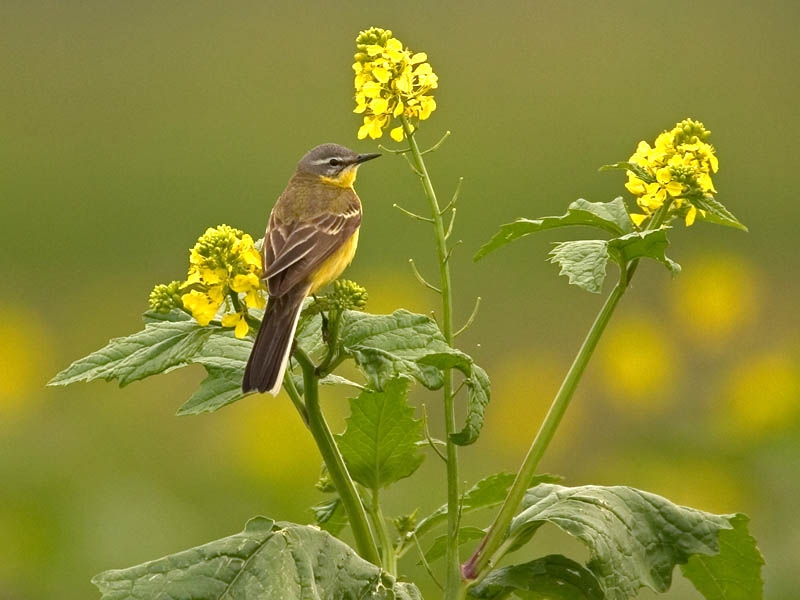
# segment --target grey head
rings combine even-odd
[[[328,178],[337,179],[348,171],[354,171],[362,163],[380,156],[380,153],[360,154],[343,146],[332,143],[326,143],[312,149],[304,155],[297,165],[297,172],[306,173]]]

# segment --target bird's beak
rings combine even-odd
[[[359,154],[356,158],[355,163],[360,164],[365,162],[376,158],[382,155],[379,153],[369,153],[367,154]]]

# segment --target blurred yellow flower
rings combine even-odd
[[[746,438],[760,438],[793,427],[800,412],[800,355],[788,349],[780,349],[747,359],[731,371],[729,379],[723,387],[720,400],[717,406],[724,433]]]
[[[357,50],[353,66],[356,107],[353,112],[364,115],[363,123],[358,132],[358,139],[370,138],[376,139],[381,137],[385,128],[401,115],[408,119],[426,120],[436,108],[436,102],[429,92],[438,87],[438,78],[427,61],[427,53],[413,53],[392,35],[392,31],[374,27],[368,30],[360,32],[356,40]],[[390,130],[390,136],[396,141],[403,141],[405,133],[401,125]]]
[[[611,403],[627,412],[653,413],[663,409],[669,397],[672,379],[677,370],[677,357],[667,335],[650,319],[643,316],[627,316],[611,324],[597,350],[601,376]]]
[[[701,122],[686,118],[669,131],[662,132],[656,139],[653,146],[644,141],[640,141],[634,153],[628,161],[640,168],[639,172],[627,171],[628,181],[625,186],[636,198],[638,206],[644,212],[630,216],[638,227],[669,201],[669,212],[684,219],[686,226],[692,225],[698,214],[705,214],[691,201],[715,193],[711,174],[717,172],[719,165],[714,149],[707,141],[710,133]]]
[[[675,281],[671,289],[671,309],[676,323],[693,342],[707,349],[724,349],[735,336],[741,333],[743,327],[752,322],[756,316],[758,287],[756,274],[751,264],[741,256],[731,255],[713,255],[700,258]]]
[[[0,306],[0,421],[9,414],[25,410],[33,391],[40,388],[45,383],[42,379],[43,366],[49,357],[49,346],[46,332],[41,317],[24,308],[15,306]]]

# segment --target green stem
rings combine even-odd
[[[451,371],[446,370],[444,374],[443,397],[446,435],[448,520],[445,565],[446,573],[444,595],[445,600],[452,600],[464,596],[458,554],[459,492],[458,457],[457,447],[451,440],[451,435],[456,432],[456,422]],[[442,311],[441,328],[446,341],[451,346],[453,342],[452,294],[445,226],[433,186],[411,125],[403,115],[402,122],[409,145],[413,166],[419,175],[427,198],[429,202],[435,233],[440,274],[440,288],[442,299]]]
[[[591,327],[562,384],[531,446],[500,510],[487,534],[471,557],[463,566],[462,571],[465,578],[473,582],[482,579],[505,552],[501,546],[516,511],[523,499],[528,486],[568,407],[573,395],[597,344],[638,267],[640,260],[636,259],[622,267],[619,281],[606,301]],[[669,203],[667,203],[654,215],[645,230],[659,229],[668,215]]]
[[[318,382],[315,365],[305,352],[297,348],[294,355],[303,372],[305,405],[309,428],[320,452],[328,472],[339,495],[349,520],[359,554],[365,559],[377,565],[380,564],[380,558],[364,507],[359,496],[354,483],[347,470],[345,463],[323,414],[319,403]]]
[[[376,532],[380,546],[381,566],[392,575],[396,577],[397,567],[397,559],[394,547],[389,534],[386,521],[384,517],[380,504],[379,493],[379,489],[376,488],[372,490],[372,497],[370,511],[373,527]]]
[[[627,288],[628,277],[621,277],[620,281],[609,296],[591,327],[562,384],[556,395],[546,416],[522,464],[502,506],[487,534],[473,555],[463,566],[464,577],[471,580],[482,579],[499,557],[495,556],[505,537],[514,514],[522,501],[539,463],[554,435],[568,407],[582,375],[611,316]]]

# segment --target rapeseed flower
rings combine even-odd
[[[358,139],[370,138],[376,139],[381,137],[384,129],[388,128],[394,120],[402,117],[415,121],[426,120],[436,108],[436,103],[430,91],[438,87],[438,78],[427,61],[427,54],[423,52],[415,53],[404,47],[401,41],[393,36],[391,31],[374,27],[360,33],[356,40],[357,50],[353,64],[356,108],[354,112],[364,115],[363,123],[358,132]],[[390,136],[396,141],[402,141],[405,135],[403,126],[399,125],[390,130]]]
[[[184,308],[190,312],[200,325],[205,326],[214,319],[224,304],[224,313],[221,318],[223,327],[233,327],[237,338],[244,338],[250,329],[247,320],[248,308],[264,308],[265,302],[260,276],[262,267],[260,254],[251,236],[227,225],[221,225],[215,228],[209,228],[199,239],[190,252],[190,263],[187,280],[181,287],[184,292],[181,298]]]
[[[696,205],[716,193],[711,176],[717,172],[719,165],[713,146],[707,143],[710,133],[701,122],[687,119],[675,125],[672,130],[663,132],[656,138],[652,147],[647,141],[641,141],[628,162],[636,169],[627,171],[628,181],[625,186],[636,198],[637,204],[643,213],[630,214],[634,223],[639,226],[661,208],[667,206],[668,216],[682,216],[687,226],[691,226],[699,215],[704,216],[705,212]]]

